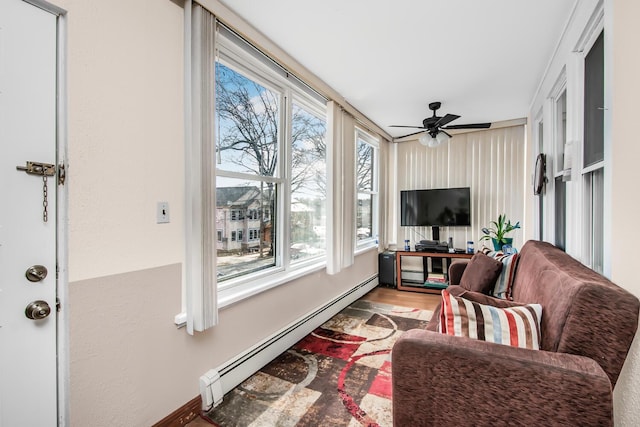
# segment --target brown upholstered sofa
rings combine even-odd
[[[520,252],[512,289],[513,301],[525,303],[540,303],[542,307],[540,350],[532,350],[437,333],[439,307],[426,330],[412,330],[405,333],[394,345],[392,353],[393,414],[394,426],[535,425],[613,425],[613,390],[637,328],[640,303],[637,298],[550,244],[537,241],[528,241]],[[481,301],[494,300],[451,284],[448,289],[451,294]],[[449,279],[455,284],[466,264],[452,264]],[[504,299],[495,303],[504,305]]]

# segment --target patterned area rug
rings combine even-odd
[[[358,300],[335,316],[229,393],[225,395],[223,403],[205,415],[210,422],[221,427],[232,426],[350,426],[392,426],[390,349],[403,331],[415,328],[425,328],[433,312],[423,310]]]

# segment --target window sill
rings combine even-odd
[[[223,289],[218,289],[218,310],[232,305],[245,299],[263,292],[301,277],[326,268],[326,260],[322,261],[307,265],[291,271],[285,272],[278,272],[267,276],[263,276],[258,279],[245,282]],[[187,316],[184,311],[175,316],[174,322],[178,328],[186,326]]]
[[[235,285],[224,289],[219,289],[217,294],[218,298],[218,309],[225,308],[243,300],[283,284],[304,276],[326,268],[326,260],[311,264],[286,272],[279,272],[253,280]],[[374,250],[378,250],[378,245],[373,241],[357,248],[354,255],[359,255]],[[187,316],[185,311],[176,315],[174,321],[178,328],[186,326]]]
[[[326,268],[326,263],[323,259],[322,261],[292,270],[285,272],[280,272],[224,289],[218,289],[218,309],[226,307],[280,285],[291,281],[309,274]]]
[[[359,255],[366,252],[373,250],[378,250],[379,246],[376,242],[372,240],[372,241],[361,245],[356,248],[354,255]]]

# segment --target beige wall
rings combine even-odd
[[[218,366],[360,282],[377,270],[377,252],[369,251],[357,257],[355,266],[329,277],[322,271],[273,289],[221,310],[218,326],[192,337],[172,324],[172,317],[180,310],[181,278],[181,264],[175,264],[156,268],[73,282],[70,286],[71,392],[70,409],[72,426],[146,426],[158,421],[199,394],[198,378],[207,371]]]
[[[183,9],[169,0],[111,0],[107,1],[53,0],[68,12],[69,218],[69,296],[63,307],[68,307],[70,352],[70,420],[72,426],[146,426],[158,421],[199,394],[198,377],[376,273],[377,251],[370,251],[358,256],[354,265],[335,276],[327,276],[324,270],[281,286],[221,310],[219,326],[193,337],[173,325],[173,317],[181,311],[182,262],[184,257],[183,228],[184,180],[183,89]],[[156,225],[156,204],[159,200],[170,202],[171,223]]]
[[[610,0],[607,5],[607,11],[612,10],[613,36],[612,99],[611,111],[612,121],[612,159],[611,163],[612,211],[611,225],[612,257],[612,280],[640,297],[640,283],[638,271],[635,267],[640,232],[637,226],[638,212],[640,208],[637,187],[640,175],[638,171],[638,162],[640,158],[640,144],[638,140],[637,118],[640,95],[640,57],[638,53],[640,6],[640,2],[625,0]],[[636,338],[626,362],[615,390],[616,418],[616,425],[627,426],[640,426],[640,352],[640,339],[636,333]]]
[[[183,109],[183,9],[169,1],[139,0],[134,1],[120,0],[98,1],[60,0],[55,4],[68,10],[69,192],[70,241],[69,273],[71,281],[103,276],[180,262],[183,258],[183,188],[184,184]],[[156,205],[158,201],[169,201],[171,224],[156,224]]]

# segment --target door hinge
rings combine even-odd
[[[57,296],[56,299],[56,312],[60,312],[61,310],[61,302],[59,298]]]
[[[60,163],[58,167],[58,185],[64,185],[66,178],[66,171],[64,163]]]

